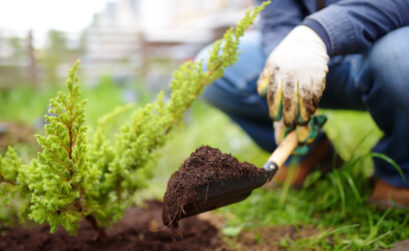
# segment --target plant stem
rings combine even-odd
[[[16,185],[18,184],[14,181],[10,181],[6,180],[0,173],[0,185],[2,183],[14,185]]]
[[[98,234],[97,241],[102,243],[106,243],[108,240],[108,236],[106,235],[105,228],[103,227],[99,227],[95,218],[93,215],[88,215],[87,214],[86,219],[92,226],[97,232]]]

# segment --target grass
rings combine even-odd
[[[324,177],[318,172],[311,174],[302,190],[293,190],[287,185],[281,189],[269,190],[257,189],[246,201],[217,210],[226,219],[226,225],[222,232],[231,237],[228,242],[235,247],[240,247],[235,238],[242,231],[251,231],[259,226],[302,225],[313,226],[320,229],[320,233],[311,237],[297,240],[283,239],[280,243],[282,248],[290,250],[316,249],[321,250],[339,250],[343,249],[360,250],[370,250],[390,247],[394,242],[409,238],[408,211],[395,209],[384,211],[378,211],[366,202],[371,192],[369,178],[373,171],[370,149],[382,135],[373,122],[368,114],[359,112],[331,111],[323,111],[329,117],[324,129],[335,145],[337,150],[346,161],[342,169],[337,170]],[[190,154],[196,148],[201,145],[211,145],[236,156],[240,160],[250,162],[261,167],[270,155],[256,146],[246,135],[223,114],[199,101],[193,107],[186,116],[184,124],[176,128],[170,141],[158,152],[159,158],[153,170],[154,176],[149,188],[138,196],[139,200],[152,197],[161,199],[166,188],[167,181],[170,176]],[[48,98],[54,95],[57,90],[36,92],[28,87],[1,94],[0,117],[4,120],[16,120],[31,124],[45,113]],[[121,96],[124,91],[106,78],[98,88],[85,88],[84,94],[89,100],[87,107],[87,118],[91,128],[95,127],[98,117],[124,103]],[[149,99],[149,95],[143,94],[140,102],[127,112],[131,112]],[[128,113],[117,118],[115,128],[119,126]],[[384,156],[375,154],[375,156],[390,161]]]
[[[27,124],[34,125],[43,119],[44,114],[47,110],[48,100],[55,95],[60,89],[65,90],[65,86],[55,87],[56,86],[38,90],[28,85],[10,90],[0,90],[0,121],[11,121],[22,122]],[[134,108],[125,114],[130,114],[136,109],[148,101],[152,96],[137,83],[131,85],[126,87],[117,85],[110,77],[105,77],[100,80],[98,85],[93,87],[82,85],[82,95],[88,100],[86,112],[87,121],[91,129],[95,127],[99,118],[105,114],[114,110],[115,107],[124,105],[126,103],[123,97],[125,90],[132,90],[136,93],[138,93],[137,102]],[[126,118],[122,118],[119,123]]]
[[[1,103],[0,107],[1,121],[17,121],[27,123],[32,123],[47,109],[48,99],[52,97],[55,92],[54,90],[39,91],[35,91],[32,87],[28,86],[22,86],[17,89],[4,91],[0,90],[0,97]]]

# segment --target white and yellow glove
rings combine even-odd
[[[267,95],[270,117],[275,121],[279,121],[274,123],[276,141],[278,144],[283,140],[285,128],[293,129],[297,127],[297,132],[300,142],[304,141],[309,130],[305,127],[313,114],[316,110],[325,87],[325,76],[328,71],[328,67],[329,55],[328,57],[326,46],[322,40],[313,30],[306,26],[300,25],[293,29],[272,52],[269,56],[262,72],[258,80],[258,91],[260,95]]]

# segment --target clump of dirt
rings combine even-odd
[[[202,250],[215,249],[224,245],[219,237],[217,229],[206,221],[199,220],[197,217],[192,217],[181,223],[180,229],[184,237],[180,242],[174,242],[167,228],[161,224],[161,219],[162,203],[155,201],[149,201],[145,209],[137,208],[131,208],[121,220],[112,227],[107,229],[108,240],[104,244],[97,241],[97,233],[87,221],[82,222],[81,227],[78,231],[76,236],[71,236],[65,231],[61,229],[54,234],[49,234],[49,226],[38,226],[31,228],[24,228],[20,226],[6,230],[0,228],[0,250],[16,251],[29,250],[37,251],[42,250],[58,250],[62,251],[67,250],[87,250],[91,251],[96,250],[166,250]]]
[[[178,223],[181,218],[184,211],[184,206],[191,204],[195,205],[197,201],[197,194],[194,188],[214,182],[222,181],[242,176],[255,176],[259,174],[260,170],[252,164],[246,162],[240,163],[236,158],[229,154],[223,154],[220,150],[212,148],[208,146],[201,146],[182,164],[179,170],[173,173],[168,183],[167,190],[164,197],[164,203],[162,217],[163,223],[171,230],[172,234],[176,238],[180,238],[180,234],[178,230]]]

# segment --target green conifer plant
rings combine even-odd
[[[51,233],[61,226],[70,233],[74,235],[82,219],[86,219],[98,232],[100,241],[106,238],[104,229],[121,218],[126,210],[132,203],[135,193],[146,185],[152,175],[149,170],[154,159],[154,150],[162,146],[168,138],[170,132],[182,119],[185,112],[202,92],[204,87],[223,75],[224,69],[237,61],[239,40],[244,35],[244,31],[252,24],[259,13],[269,1],[247,12],[236,28],[231,28],[225,33],[223,38],[213,45],[207,65],[207,70],[202,69],[203,62],[187,62],[174,72],[170,87],[172,91],[169,100],[165,101],[163,92],[159,93],[153,102],[138,110],[133,114],[131,120],[120,128],[113,140],[109,140],[105,133],[105,128],[116,116],[129,108],[129,106],[119,108],[101,118],[94,133],[88,132],[85,117],[86,100],[81,100],[77,74],[79,62],[75,63],[66,82],[67,93],[59,92],[56,98],[50,100],[49,115],[46,115],[45,135],[38,135],[37,139],[43,150],[28,165],[23,165],[11,146],[4,157],[0,157],[0,215],[1,224],[12,215],[17,215],[23,223],[27,218],[38,223],[49,223]]]
[[[2,224],[10,224],[15,223],[13,219],[17,216],[22,224],[24,223],[27,217],[29,206],[30,192],[27,186],[27,176],[25,172],[27,166],[23,165],[21,160],[13,148],[9,146],[4,156],[0,155],[0,228]]]

